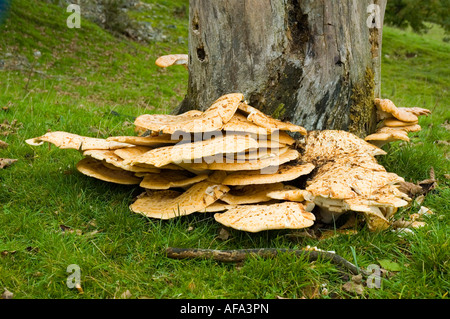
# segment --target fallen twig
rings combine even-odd
[[[264,248],[256,249],[219,250],[207,249],[177,248],[169,247],[166,250],[167,257],[175,259],[196,258],[202,258],[206,259],[211,258],[218,261],[225,262],[240,262],[251,256],[257,256],[265,258],[272,258],[284,253],[292,253],[298,256],[306,256],[310,262],[320,259],[328,260],[339,268],[342,268],[355,275],[360,273],[366,276],[371,275],[364,270],[356,266],[337,254],[330,252],[313,250],[291,249]]]

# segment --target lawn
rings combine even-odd
[[[83,18],[80,30],[66,27],[67,12],[63,8],[35,0],[15,0],[8,18],[0,29],[0,126],[0,138],[10,146],[0,150],[0,157],[19,160],[11,166],[0,170],[0,296],[6,288],[16,299],[53,298],[82,299],[105,298],[342,298],[380,299],[448,298],[449,280],[450,142],[450,44],[443,41],[443,31],[435,27],[425,36],[385,26],[383,35],[382,96],[394,100],[397,106],[418,106],[433,110],[432,116],[420,118],[421,132],[411,134],[411,143],[395,143],[385,147],[389,154],[379,160],[389,170],[414,183],[429,178],[430,168],[434,169],[439,186],[428,194],[422,204],[435,213],[426,219],[426,226],[402,236],[390,230],[374,233],[361,226],[351,235],[338,235],[325,239],[288,236],[292,231],[272,231],[253,234],[231,230],[227,237],[219,235],[221,228],[210,214],[194,214],[181,219],[159,221],[131,213],[128,206],[141,191],[138,187],[120,186],[89,178],[77,172],[75,165],[81,158],[81,153],[46,146],[32,147],[25,143],[26,139],[42,135],[48,130],[61,130],[92,137],[134,134],[133,118],[144,113],[167,113],[183,99],[189,74],[181,67],[158,69],[153,61],[162,54],[187,52],[188,0],[157,1],[147,0],[149,9],[129,12],[134,18],[147,22],[163,36],[154,42],[142,43],[116,36]],[[348,280],[329,261],[319,260],[312,263],[285,253],[274,259],[251,258],[240,264],[230,264],[209,260],[174,260],[166,257],[165,250],[168,246],[223,249],[270,247],[302,249],[308,245],[334,251],[344,258],[364,268],[374,263],[389,271],[383,275],[380,288],[364,287],[362,294],[350,292],[343,287]],[[74,264],[80,267],[82,291],[67,287],[67,267]],[[416,203],[396,213],[398,218],[417,212],[420,206]]]

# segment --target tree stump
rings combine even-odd
[[[373,132],[377,123],[373,99],[380,96],[380,72],[382,29],[386,0],[333,1],[319,0],[224,0],[216,1],[190,0],[189,53],[189,82],[187,95],[175,112],[180,113],[193,109],[205,110],[214,100],[227,93],[242,92],[249,104],[278,119],[300,125],[309,130],[324,129],[341,129],[349,131],[361,137]]]

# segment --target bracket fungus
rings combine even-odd
[[[304,206],[300,203],[286,202],[268,205],[243,205],[232,208],[223,213],[214,215],[215,220],[226,226],[240,230],[250,232],[258,232],[266,230],[283,229],[299,229],[309,227],[313,225],[315,220],[315,215],[305,210]]]
[[[170,55],[165,55],[158,58],[155,62],[155,63],[158,67],[165,68],[175,65],[183,65],[187,70],[188,68],[189,57],[188,54],[172,54]]]
[[[135,125],[157,133],[160,132],[167,134],[173,134],[178,131],[188,133],[200,133],[220,131],[224,125],[232,118],[244,98],[243,94],[237,93],[233,93],[222,96],[218,99],[207,109],[203,112],[194,110],[178,115],[146,114],[137,117],[134,123]]]
[[[297,132],[305,136],[307,132],[306,129],[301,126],[293,124],[288,122],[284,122],[273,118],[265,114],[259,110],[251,106],[246,103],[242,103],[238,105],[240,110],[247,114],[247,120],[259,126],[267,129],[272,132],[280,130],[281,131]]]
[[[221,198],[222,201],[230,205],[254,204],[257,203],[267,202],[272,200],[272,198],[268,196],[268,193],[274,191],[283,189],[284,185],[281,183],[275,183],[267,185],[249,185],[240,187],[236,187]]]
[[[429,110],[418,108],[397,108],[388,100],[375,100],[382,126],[376,134],[362,139],[348,132],[339,130],[307,131],[301,126],[275,119],[247,104],[242,93],[231,93],[220,97],[203,112],[195,110],[178,115],[144,114],[136,118],[134,123],[139,132],[146,132],[137,136],[113,136],[106,139],[97,139],[64,132],[52,132],[26,141],[33,146],[48,142],[62,149],[76,149],[84,156],[76,165],[80,173],[100,180],[143,188],[143,192],[129,207],[132,212],[156,219],[170,219],[195,213],[214,213],[214,219],[220,224],[243,231],[254,232],[275,229],[298,229],[310,227],[318,221],[329,223],[347,212],[357,212],[365,216],[370,231],[385,229],[391,225],[391,216],[400,208],[408,205],[411,199],[399,189],[402,177],[388,171],[375,158],[387,154],[381,147],[383,143],[398,139],[408,140],[407,133],[419,131],[418,116],[430,114]],[[167,56],[157,60],[161,67],[182,63],[183,57]],[[289,133],[301,133],[302,140],[295,140]]]
[[[163,134],[161,135],[149,136],[143,137],[145,136],[122,136],[110,137],[105,140],[110,141],[114,141],[124,143],[132,144],[138,146],[152,147],[156,147],[177,144],[182,140],[178,138],[175,139],[171,134]]]
[[[408,133],[421,131],[420,125],[418,124],[420,116],[432,114],[430,110],[418,107],[413,107],[409,108],[405,107],[396,107],[392,101],[388,99],[382,99],[377,98],[373,101],[377,109],[378,120],[381,122],[376,132],[365,137],[365,140],[379,147],[392,142],[401,141],[409,142]]]
[[[169,219],[181,216],[185,216],[193,213],[201,211],[222,197],[230,189],[226,186],[205,181],[202,182],[192,185],[189,189],[182,193],[171,190],[147,192],[145,193],[132,204],[130,206],[131,211],[144,215],[151,218]]]
[[[136,177],[133,173],[128,171],[111,169],[107,167],[100,161],[92,158],[86,157],[78,162],[76,166],[78,171],[85,175],[108,182],[119,184],[128,185],[135,185],[141,183],[141,178]]]
[[[143,179],[140,185],[143,189],[161,190],[173,188],[179,188],[189,186],[205,180],[208,178],[207,174],[200,175],[196,175],[185,171],[169,170],[163,170],[158,173],[150,173],[143,175]]]
[[[47,133],[39,137],[28,139],[26,141],[27,144],[34,146],[39,146],[46,142],[53,144],[59,148],[62,149],[89,150],[106,150],[117,149],[127,147],[134,147],[135,145],[113,141],[109,141],[104,139],[81,136],[76,134],[66,132],[58,131]]]

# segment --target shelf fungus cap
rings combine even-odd
[[[157,147],[167,145],[175,144],[181,141],[181,139],[177,138],[172,139],[172,134],[162,134],[164,135],[148,136],[117,136],[109,137],[105,140],[112,141],[130,144],[138,146],[153,147]]]
[[[133,166],[126,164],[124,160],[120,157],[112,150],[87,150],[83,152],[83,156],[93,158],[102,161],[105,166],[112,169],[120,169],[136,173],[159,173],[160,169],[153,167],[143,167]]]
[[[226,134],[248,134],[252,137],[258,140],[261,148],[265,147],[267,148],[274,147],[272,148],[278,147],[282,147],[288,145],[294,145],[297,140],[290,136],[287,132],[283,131],[275,130],[268,134],[254,134],[246,132],[231,131],[227,131]]]
[[[421,126],[417,124],[413,125],[403,126],[396,127],[392,127],[386,126],[379,128],[376,133],[386,133],[402,131],[409,133],[412,132],[417,132],[421,131]]]
[[[129,148],[125,148],[117,149],[113,151],[115,155],[116,155],[124,160],[127,160],[140,156],[145,153],[153,149],[153,148],[148,147],[144,146],[137,146],[135,147]]]
[[[283,189],[284,185],[281,183],[272,183],[274,184],[261,185],[249,185],[241,187],[236,187],[223,196],[221,200],[231,205],[254,204],[258,203],[267,202],[273,199],[267,195],[269,194],[267,193]]]
[[[230,209],[224,213],[218,213],[214,215],[216,221],[228,227],[243,231],[252,232],[258,232],[268,230],[291,229],[298,229],[310,227],[314,224],[315,219],[315,215],[306,211],[304,207],[301,203],[289,202],[266,205],[239,205],[234,208]]]
[[[405,180],[396,174],[384,171],[375,171],[357,166],[342,166],[336,163],[335,166],[326,166],[326,170],[321,167],[312,180],[307,182],[308,186],[305,188],[315,196],[319,196],[328,197],[336,199],[347,199],[356,198],[360,196],[368,197],[377,191],[388,185],[394,185]]]
[[[188,64],[189,58],[188,54],[172,54],[170,55],[165,55],[158,58],[155,62],[155,63],[158,67],[165,68],[175,65],[182,65],[187,66]]]
[[[195,175],[185,171],[167,170],[163,170],[159,173],[154,173],[146,174],[140,184],[141,187],[146,189],[161,190],[173,188],[177,188],[189,186],[205,180],[208,178],[208,174],[199,175]]]
[[[41,145],[46,142],[53,144],[57,147],[61,149],[72,149],[84,151],[85,150],[90,150],[94,149],[103,150],[115,149],[127,147],[134,147],[135,145],[113,141],[109,141],[104,139],[81,136],[76,134],[60,131],[53,132],[49,132],[41,136],[26,140],[26,143],[30,145],[37,146]]]
[[[308,163],[304,164],[298,163],[288,163],[282,165],[276,169],[274,173],[268,174],[263,174],[258,170],[248,170],[235,172],[228,174],[222,182],[225,185],[235,186],[240,185],[269,184],[295,180],[296,179],[302,176],[307,175],[312,172],[315,167],[313,164]]]
[[[306,135],[307,133],[306,129],[301,126],[293,124],[289,122],[280,121],[265,114],[259,110],[251,106],[246,103],[242,103],[238,106],[240,110],[247,114],[247,120],[261,127],[263,127],[273,132],[279,130],[284,131],[297,132],[302,135]]]
[[[390,227],[391,223],[387,219],[383,213],[381,209],[385,209],[393,206],[385,205],[371,201],[366,200],[359,198],[344,200],[344,201],[347,206],[349,211],[352,211],[362,213],[364,216],[369,230],[373,232],[373,231],[377,231],[384,230]]]
[[[195,110],[178,115],[150,114],[144,114],[137,117],[134,123],[137,126],[142,127],[148,130],[156,132],[161,132],[167,134],[175,134],[177,131],[191,133],[209,132],[220,131],[224,124],[228,122],[236,112],[239,104],[245,99],[242,93],[231,93],[222,96],[215,101],[210,107],[203,112]]]
[[[129,185],[136,185],[141,182],[141,178],[136,177],[133,173],[128,171],[122,170],[116,170],[108,168],[101,163],[103,162],[89,157],[86,157],[78,162],[76,166],[77,170],[81,173],[88,176],[104,181],[118,184]]]
[[[406,131],[391,131],[391,132],[385,133],[376,133],[366,136],[365,139],[366,141],[371,143],[379,147],[380,147],[388,143],[399,141],[405,141],[409,142],[410,140]]]
[[[248,160],[243,161],[232,158],[228,160],[226,158],[222,160],[221,158],[211,159],[207,159],[211,162],[209,163],[205,161],[201,163],[193,163],[189,165],[194,169],[203,170],[239,171],[250,170],[255,170],[264,172],[277,171],[274,168],[281,166],[281,165],[295,160],[300,157],[300,153],[296,150],[292,149],[288,149],[286,152],[282,153],[272,156],[267,156],[260,159]]]
[[[280,190],[271,191],[266,195],[269,197],[273,199],[284,200],[296,202],[313,201],[314,197],[310,192],[306,190],[300,189],[287,185],[284,189]]]
[[[194,167],[196,161],[206,157],[213,156],[219,154],[237,153],[245,151],[249,149],[254,149],[258,147],[257,141],[247,136],[234,135],[230,136],[223,136],[212,139],[199,141],[191,143],[178,144],[173,146],[169,146],[153,149],[137,157],[128,160],[131,165],[142,164],[150,164],[159,167],[172,163],[179,164],[183,163],[184,164],[193,163],[192,168],[200,170],[201,169],[209,169],[207,168],[198,168]]]
[[[387,220],[378,207],[370,206],[370,210],[363,213],[365,217],[367,225],[370,231],[379,231],[384,230],[390,227],[390,222]]]
[[[170,190],[148,191],[141,197],[137,199],[134,203],[130,205],[130,210],[151,218],[162,219],[169,219],[188,215],[197,212],[201,212],[220,198],[229,191],[229,187],[219,184],[204,181],[193,185],[183,193],[175,192]]]
[[[403,111],[406,111],[413,114],[417,116],[423,116],[423,115],[427,116],[432,113],[430,110],[424,108],[416,107],[400,107],[399,109]]]
[[[387,118],[381,123],[383,123],[383,127],[404,127],[418,124],[418,121],[410,122],[406,122],[399,120],[395,118]]]
[[[233,116],[227,123],[223,125],[222,130],[229,132],[241,132],[254,134],[259,135],[269,135],[272,131],[263,127],[257,125],[247,119],[247,116],[237,111]]]
[[[279,148],[259,148],[255,150],[251,150],[234,154],[234,161],[242,163],[246,161],[250,161],[261,160],[271,158],[282,155],[283,154],[289,151],[291,148],[287,147]]]
[[[384,118],[392,116],[399,120],[406,122],[414,122],[418,121],[418,117],[414,114],[403,108],[399,108],[395,106],[395,105],[391,100],[387,99],[383,99],[375,98],[375,104],[378,110],[378,114],[380,115],[380,118]]]
[[[134,122],[134,125],[143,129],[144,130],[149,130],[153,132],[161,132],[165,134],[171,135],[177,131],[186,131],[184,126],[188,126],[190,122],[196,121],[198,124],[202,119],[203,111],[193,110],[178,115],[158,114],[144,114],[137,117]],[[200,133],[201,131],[202,127],[200,127]]]
[[[320,166],[327,162],[334,161],[339,158],[348,158],[350,154],[358,155],[358,154],[371,156],[386,155],[387,153],[380,148],[349,132],[341,130],[320,130],[318,131],[309,131],[306,137],[306,142],[304,146],[305,151],[302,156],[302,160],[316,164]]]
[[[237,206],[235,205],[231,205],[219,199],[210,205],[205,208],[204,210],[198,212],[212,213],[215,212],[222,212],[233,208]]]

